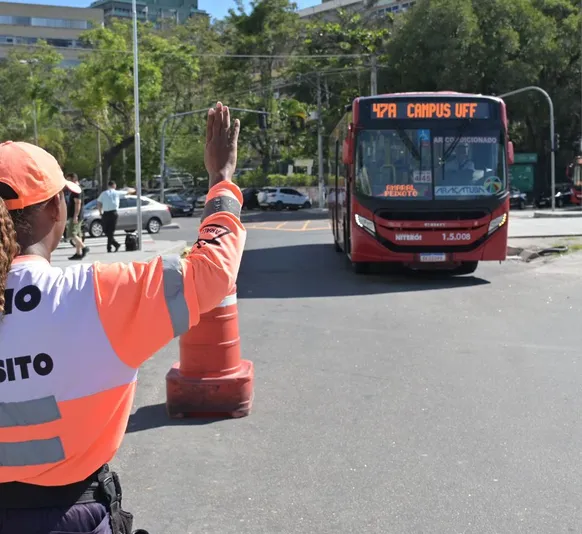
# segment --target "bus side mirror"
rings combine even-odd
[[[514,164],[514,147],[512,142],[508,141],[507,152],[508,162],[509,166]]]
[[[349,165],[353,164],[354,157],[353,150],[353,144],[351,139],[348,138],[343,141],[342,159],[344,164]]]

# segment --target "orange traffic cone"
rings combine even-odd
[[[241,359],[236,286],[219,306],[210,312],[201,315],[199,324],[180,337],[180,362],[174,364],[166,376],[167,410],[170,418],[222,416],[243,417],[249,414],[252,406],[253,396],[254,369],[251,361]]]

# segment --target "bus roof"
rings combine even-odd
[[[472,98],[476,97],[485,98],[501,102],[504,100],[497,96],[492,95],[488,95],[450,91],[441,91],[423,92],[417,91],[415,92],[388,93],[372,96],[363,96],[357,97],[353,103],[365,100],[373,100],[379,98],[397,98],[420,97],[442,97],[451,96],[465,98]]]

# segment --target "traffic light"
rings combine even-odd
[[[554,151],[557,152],[559,151],[560,145],[560,136],[557,132],[554,136]]]
[[[268,127],[267,120],[267,116],[266,111],[265,113],[263,109],[263,112],[259,113],[258,116],[258,124],[260,129],[265,131]]]

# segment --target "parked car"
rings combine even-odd
[[[246,188],[242,190],[243,200],[243,209],[251,210],[260,208],[259,207],[258,197],[259,189],[255,188]]]
[[[205,194],[203,194],[196,199],[195,203],[196,207],[202,208],[205,206],[207,195]]]
[[[265,209],[269,208],[279,210],[286,208],[296,210],[300,208],[307,208],[311,207],[311,202],[307,196],[292,188],[280,187],[275,187],[271,188],[266,188],[260,191],[257,196],[258,202],[261,208]]]
[[[572,204],[572,197],[571,184],[564,183],[556,184],[555,205],[559,208]],[[551,207],[551,191],[547,190],[538,196],[534,204],[537,208]]]
[[[510,192],[510,208],[517,208],[521,210],[525,209],[526,205],[526,194],[521,192],[520,190],[514,187],[511,187]]]
[[[185,216],[192,217],[194,212],[194,205],[183,198],[180,194],[174,193],[164,193],[164,204],[169,206],[172,217]],[[160,201],[160,193],[155,194],[150,194],[146,196],[158,202]]]
[[[151,234],[157,234],[163,226],[171,224],[172,218],[169,206],[160,203],[150,198],[141,196],[143,228]],[[120,204],[118,212],[118,216],[117,229],[128,231],[137,231],[137,197],[134,195],[128,195],[120,199]],[[93,200],[85,205],[83,214],[84,226],[91,237],[99,237],[104,235],[101,219],[97,206],[97,201]]]

